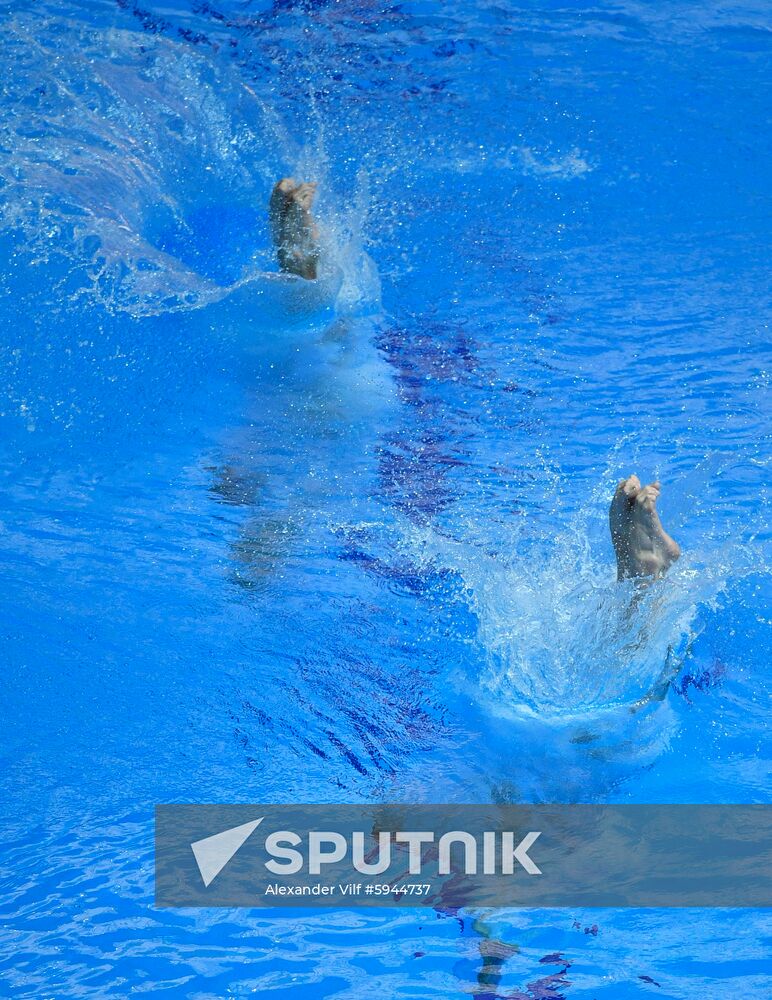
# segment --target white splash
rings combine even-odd
[[[564,156],[554,159],[539,159],[537,153],[529,147],[521,147],[518,152],[521,168],[524,174],[534,176],[552,177],[563,180],[580,177],[590,172],[593,168],[581,154],[579,149],[575,148]]]

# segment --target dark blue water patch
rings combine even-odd
[[[343,561],[351,561],[360,567],[363,571],[395,584],[406,592],[415,595],[419,595],[423,593],[433,585],[433,580],[423,573],[415,569],[391,565],[383,560],[360,549],[348,547],[338,557]]]
[[[693,668],[682,672],[673,684],[673,689],[676,693],[690,702],[690,688],[693,695],[697,692],[706,692],[721,685],[726,675],[726,666],[719,660],[715,660],[711,666],[702,668]]]
[[[403,325],[386,328],[380,332],[377,342],[379,348],[393,367],[398,384],[403,387],[406,401],[418,403],[422,390],[432,389],[425,383],[431,380],[457,382],[470,382],[479,371],[479,363],[475,356],[475,341],[468,333],[464,319],[454,324],[429,315],[409,317]]]
[[[402,437],[395,437],[379,447],[379,463],[383,497],[410,518],[420,522],[425,522],[452,504],[458,498],[445,483],[447,469],[461,464],[461,459],[447,452],[446,443],[441,436],[425,431]]]
[[[116,0],[118,7],[130,13],[139,23],[145,31],[154,34],[168,32],[172,30],[173,26],[171,22],[130,0]]]

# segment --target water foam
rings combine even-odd
[[[754,556],[739,541],[729,553],[726,539],[711,552],[687,552],[665,578],[644,589],[629,581],[618,583],[614,564],[596,551],[596,525],[605,523],[606,509],[599,497],[570,521],[566,529],[551,537],[535,538],[517,523],[512,524],[506,545],[485,543],[409,526],[410,545],[424,563],[452,571],[461,582],[463,597],[476,618],[479,659],[475,677],[457,678],[458,683],[491,713],[509,719],[516,717],[584,721],[608,712],[635,711],[662,698],[699,633],[701,609],[713,607],[734,577],[754,570]]]
[[[264,218],[266,197],[278,175],[286,171],[320,181],[329,270],[339,272],[324,302],[337,301],[338,311],[350,314],[380,307],[380,289],[376,270],[364,249],[363,228],[367,212],[367,178],[361,173],[352,197],[335,198],[321,131],[314,146],[299,147],[275,113],[238,76],[236,68],[186,44],[115,28],[89,28],[66,19],[44,19],[20,11],[5,28],[0,46],[13,70],[4,84],[2,129],[9,140],[0,148],[1,230],[15,237],[14,253],[27,264],[36,265],[41,285],[53,290],[58,301],[90,300],[110,314],[126,313],[135,318],[201,309],[248,285],[274,319],[289,304],[288,313],[309,311],[308,295],[292,295],[301,284],[288,282],[276,309],[269,308],[278,292]],[[196,266],[196,252],[186,256],[183,250],[206,242],[210,235],[195,228],[203,198],[243,207],[246,245],[252,242],[252,254],[233,262],[234,280],[225,284]],[[218,257],[238,256],[224,231],[213,250]]]

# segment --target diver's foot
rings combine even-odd
[[[660,577],[680,555],[680,546],[664,531],[656,507],[661,488],[658,482],[642,486],[637,476],[633,475],[618,484],[609,512],[609,523],[617,560],[618,580],[633,577]]]
[[[316,191],[316,183],[299,183],[293,178],[283,178],[274,186],[269,205],[269,218],[272,235],[281,270],[311,280],[316,279],[320,254],[319,231],[311,211]]]

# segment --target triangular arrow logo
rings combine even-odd
[[[195,857],[205,887],[209,886],[262,821],[264,816],[256,820],[221,832],[190,844]]]

